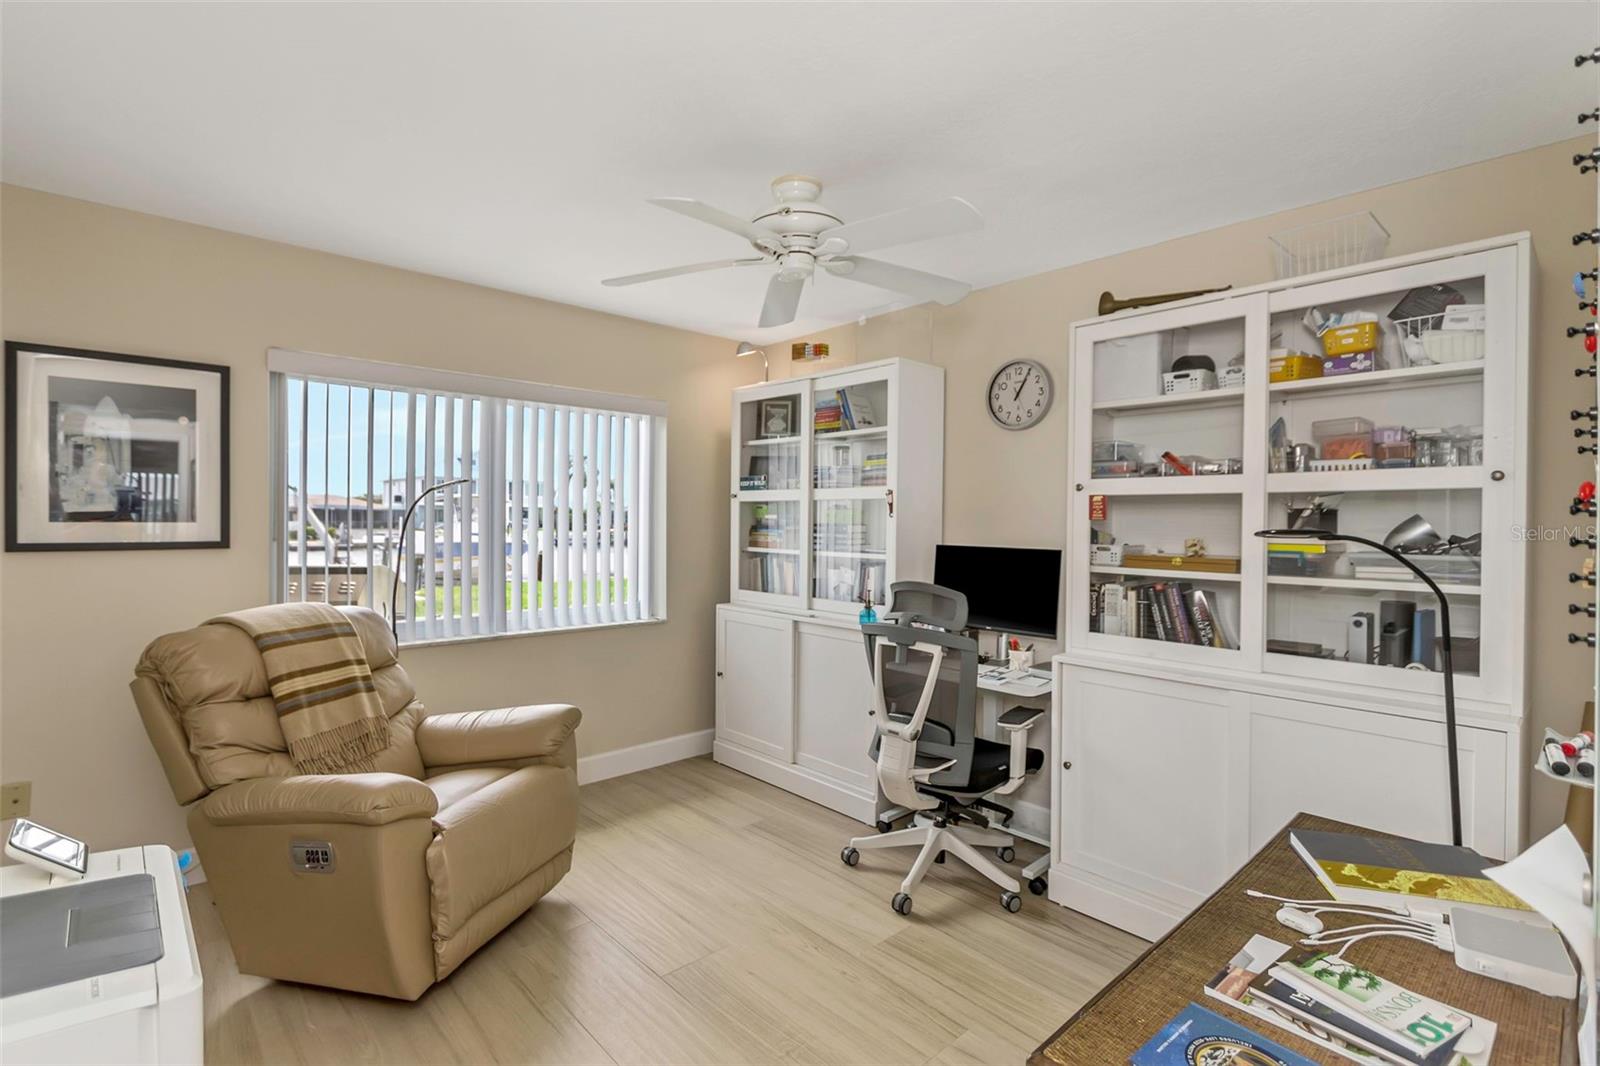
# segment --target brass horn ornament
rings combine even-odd
[[[1138,297],[1118,300],[1110,291],[1103,291],[1099,298],[1097,314],[1102,316],[1109,315],[1124,310],[1182,300],[1190,298],[1230,290],[1232,285],[1216,288]]]

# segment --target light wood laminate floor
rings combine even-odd
[[[909,917],[894,915],[888,904],[913,854],[909,849],[863,853],[859,867],[846,868],[837,855],[848,838],[868,830],[840,815],[702,758],[583,787],[574,868],[550,895],[414,1004],[239,975],[208,890],[198,885],[190,895],[204,971],[208,1063],[533,1063],[1016,1064],[1144,948],[1140,939],[1029,894],[1019,914],[1004,913],[990,884],[954,861],[931,868]]]

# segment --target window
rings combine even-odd
[[[457,373],[272,349],[269,355],[274,411],[273,593],[277,600],[364,604],[390,617],[391,591],[398,577],[397,629],[401,640],[413,642],[652,620],[665,618],[665,404],[651,400]],[[458,479],[463,483],[432,492],[428,488]],[[401,531],[414,500],[416,505],[404,537]]]

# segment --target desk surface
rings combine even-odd
[[[1288,830],[1297,827],[1337,831],[1374,832],[1325,818],[1300,814],[1214,894],[1096,995],[1030,1057],[1029,1066],[1079,1066],[1086,1063],[1126,1063],[1133,1052],[1188,1003],[1195,1002],[1317,1062],[1347,1065],[1343,1058],[1204,994],[1203,986],[1254,933],[1288,941],[1290,932],[1275,922],[1273,904],[1245,896],[1248,887],[1290,898],[1321,898],[1327,894],[1288,843]],[[1450,955],[1423,944],[1385,937],[1352,948],[1352,957],[1366,967],[1413,990],[1494,1021],[1499,1027],[1490,1063],[1516,1064],[1576,1062],[1571,1042],[1576,1026],[1576,1004],[1459,969]]]
[[[1049,668],[1032,668],[1029,673],[1044,680],[1043,685],[1019,684],[1014,681],[987,678],[983,675],[994,664],[981,664],[976,685],[980,691],[999,693],[1019,698],[1034,698],[1049,697],[1053,691],[1053,676]]]

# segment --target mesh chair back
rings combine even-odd
[[[885,621],[911,625],[926,625],[958,633],[965,628],[968,614],[968,604],[964,594],[956,590],[925,582],[903,581],[891,584],[889,607],[885,614]]]
[[[912,809],[928,809],[936,805],[918,786],[962,786],[969,780],[975,743],[977,646],[972,637],[896,622],[863,625],[873,669],[876,734],[873,750],[882,789],[893,802]]]

